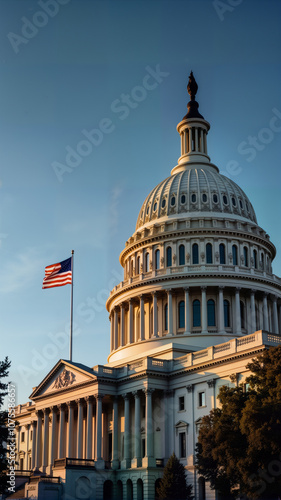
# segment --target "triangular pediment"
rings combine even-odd
[[[29,399],[36,399],[39,397],[51,395],[60,391],[68,390],[85,383],[96,380],[96,375],[92,369],[84,365],[63,360],[60,360],[42,381],[33,391]]]
[[[186,427],[190,424],[182,420],[181,420],[177,422],[175,426],[175,428]]]

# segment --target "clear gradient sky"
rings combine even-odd
[[[45,266],[66,259],[75,249],[74,306],[74,339],[73,360],[91,366],[106,363],[109,351],[110,327],[105,302],[110,289],[123,278],[118,255],[133,232],[142,202],[154,186],[169,175],[180,154],[180,140],[175,127],[186,113],[188,75],[192,69],[199,85],[197,97],[200,112],[211,124],[208,140],[210,159],[227,175],[240,185],[249,197],[256,211],[258,222],[269,234],[277,249],[273,269],[275,274],[281,275],[280,183],[281,123],[281,0],[110,0],[0,0],[0,87],[0,203],[1,211],[0,244],[0,360],[8,355],[12,362],[10,378],[18,387],[18,403],[25,403],[32,390],[58,361],[69,357],[68,339],[70,308],[70,286],[46,290],[41,290]],[[85,134],[94,129],[92,151],[88,151]],[[78,146],[85,156],[72,157]]]

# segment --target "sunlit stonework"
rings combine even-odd
[[[33,391],[29,403],[17,406],[18,438],[18,477],[22,496],[29,498],[155,500],[158,484],[169,456],[175,452],[186,469],[187,481],[193,484],[194,500],[215,500],[216,494],[195,471],[194,450],[202,417],[218,404],[217,397],[221,386],[244,383],[248,372],[246,365],[258,352],[280,343],[281,311],[281,280],[273,274],[272,265],[276,251],[266,231],[259,226],[254,209],[248,197],[237,184],[220,173],[218,167],[210,161],[207,148],[207,137],[210,125],[199,112],[196,100],[197,85],[191,73],[188,88],[190,99],[187,113],[177,127],[180,136],[181,154],[170,175],[151,190],[140,209],[134,234],[127,241],[120,257],[125,277],[111,292],[106,304],[110,320],[110,350],[107,364],[90,367],[61,359]]]

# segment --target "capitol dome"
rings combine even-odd
[[[272,273],[272,264],[276,251],[267,233],[258,225],[253,206],[244,192],[235,182],[221,174],[218,167],[209,159],[207,148],[207,136],[211,126],[198,111],[199,106],[195,99],[198,87],[191,71],[187,88],[190,96],[187,113],[176,128],[180,136],[181,152],[177,165],[172,168],[170,176],[158,184],[146,198],[139,213],[134,234],[128,239],[119,259],[124,271],[124,279],[111,292],[106,304],[111,324],[111,351],[108,359],[110,367],[135,362],[143,355],[167,359],[175,357],[252,333],[259,329],[272,332],[278,330],[278,310],[277,305],[281,292],[281,280]]]

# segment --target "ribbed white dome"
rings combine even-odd
[[[139,214],[135,230],[139,230],[143,225],[162,217],[186,213],[187,216],[202,212],[233,214],[240,216],[253,222],[257,223],[255,212],[248,198],[242,189],[234,182],[217,171],[215,166],[201,164],[201,165],[191,166],[170,176],[157,185],[147,197],[143,204]]]

